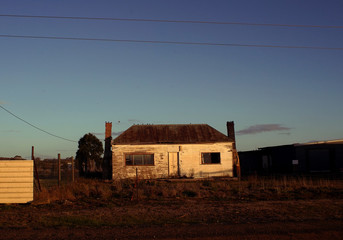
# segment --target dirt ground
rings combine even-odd
[[[0,205],[0,239],[131,239],[226,239],[343,239],[343,198],[331,199],[299,200],[241,202],[212,201],[197,199],[182,201],[161,201],[129,202],[125,204],[120,204],[100,202],[96,203],[73,203],[68,201],[45,205]]]

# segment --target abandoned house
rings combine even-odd
[[[112,179],[130,178],[135,177],[137,173],[140,178],[161,178],[184,177],[191,177],[198,178],[220,176],[233,176],[233,159],[236,152],[235,145],[234,122],[227,122],[227,129],[228,135],[223,134],[217,130],[206,124],[185,124],[163,125],[133,125],[113,140],[111,142],[112,159],[108,160],[109,154],[104,153],[107,158],[104,162],[111,165]],[[111,124],[106,122],[106,132],[107,146],[110,138]],[[105,149],[110,149],[107,147],[105,142]]]

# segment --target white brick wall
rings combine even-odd
[[[232,161],[232,143],[228,142],[223,143],[201,144],[185,144],[181,145],[175,144],[162,144],[140,145],[112,145],[113,179],[132,178],[136,176],[136,170],[137,168],[139,178],[165,178],[171,176],[171,170],[169,164],[169,153],[178,153],[179,161],[179,170],[180,176],[194,177],[196,178],[218,176],[233,176]],[[155,166],[126,166],[125,161],[125,154],[133,154],[138,153],[154,154]],[[201,152],[220,152],[221,160],[221,164],[201,164]]]

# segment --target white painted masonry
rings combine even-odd
[[[136,170],[137,168],[139,178],[162,178],[182,176],[200,178],[219,176],[233,176],[232,149],[233,142],[225,142],[223,143],[213,143],[191,144],[159,144],[137,145],[112,145],[113,179],[131,178],[136,177]],[[126,166],[125,158],[125,154],[139,154],[154,154],[154,166]],[[201,164],[201,153],[214,153],[216,152],[220,153],[220,164]]]

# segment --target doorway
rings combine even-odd
[[[179,175],[179,153],[177,152],[169,152],[168,157],[168,176],[171,177],[178,177]]]

